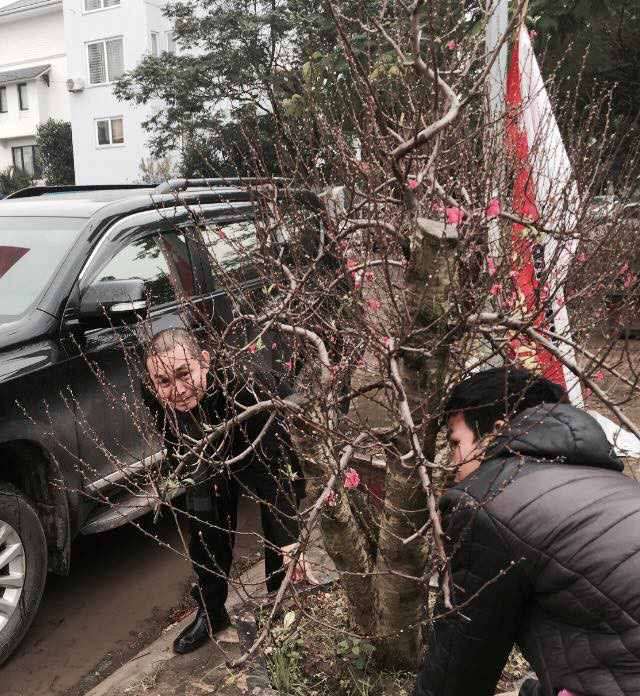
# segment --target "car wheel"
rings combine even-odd
[[[29,499],[18,489],[10,484],[0,482],[0,665],[4,662],[15,649],[23,638],[34,618],[41,600],[47,574],[47,545],[42,525]]]

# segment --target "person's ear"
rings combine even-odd
[[[496,421],[495,422],[492,429],[492,433],[490,433],[494,436],[497,436],[505,425],[505,420],[501,419]]]
[[[202,360],[203,366],[209,367],[211,361],[211,357],[209,352],[205,350],[204,349],[201,353]]]

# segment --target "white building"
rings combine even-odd
[[[0,7],[0,170],[13,162],[33,174],[36,126],[50,117],[71,121],[76,179],[77,184],[102,183],[127,183],[140,179],[140,158],[147,158],[146,145],[147,135],[141,125],[150,111],[118,102],[113,95],[112,84],[126,70],[130,70],[147,54],[176,50],[171,25],[162,14],[163,0],[18,0]]]
[[[76,184],[101,183],[128,183],[139,179],[141,157],[147,157],[146,146],[147,135],[140,125],[150,111],[116,101],[111,84],[126,71],[132,69],[148,53],[158,54],[164,51],[175,51],[171,24],[162,15],[163,0],[64,0],[64,24],[70,85],[73,91],[69,93],[76,179]]]
[[[0,170],[12,164],[25,169],[31,175],[37,175],[34,153],[37,125],[51,116],[69,121],[69,100],[66,88],[67,66],[63,21],[63,0],[18,0],[0,8]]]

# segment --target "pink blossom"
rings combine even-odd
[[[599,371],[595,373],[594,377],[597,382],[600,382],[604,379],[604,375],[602,371]]]
[[[348,269],[350,270],[358,266],[358,262],[354,259],[349,259],[348,264]]]
[[[381,339],[380,339],[383,345],[386,345],[389,339],[389,337],[385,335],[386,336],[382,336]]]
[[[619,270],[619,274],[621,275],[627,272],[629,268],[629,264],[628,263],[624,263]]]
[[[405,258],[403,258],[401,262],[401,265],[406,268],[406,267],[408,264],[408,260]]]
[[[255,353],[257,350],[258,349],[257,344],[255,344],[255,343],[251,345],[249,349],[251,353]]]
[[[413,190],[417,188],[418,184],[417,180],[413,178],[412,178],[408,180],[408,184],[409,188]]]
[[[219,238],[223,238],[223,240],[226,236],[224,231],[222,230],[217,230],[216,233]]]
[[[371,281],[374,277],[374,272],[370,270],[365,273],[365,279],[369,281]]]
[[[379,302],[375,300],[366,300],[366,305],[371,311],[375,312],[378,310],[379,306]]]
[[[564,306],[564,302],[563,299],[559,298],[557,298],[556,303],[558,307],[562,307]]]
[[[530,37],[531,39],[535,39],[537,36],[537,31],[533,30],[530,33]]]
[[[487,262],[488,272],[491,277],[492,276],[496,274],[496,271],[493,258],[488,257]]]
[[[580,252],[577,257],[577,260],[580,262],[584,262],[586,259],[584,252]]]
[[[339,373],[342,369],[342,366],[338,364],[331,367],[331,371],[335,374]]]
[[[283,367],[288,371],[291,371],[293,366],[291,361],[286,361],[288,362],[283,363]]]
[[[363,358],[359,359],[358,358],[357,365],[362,367],[365,366],[365,362]]]
[[[624,285],[625,288],[631,287],[630,286],[632,282],[632,276],[629,274],[626,279]]]
[[[454,51],[456,47],[456,44],[454,40],[451,40],[447,45],[447,46],[450,51]]]
[[[493,285],[491,289],[491,293],[495,296],[497,296],[502,290],[503,289],[501,284],[497,283],[493,284]]]
[[[434,203],[432,207],[432,210],[437,213],[441,212],[444,209],[438,203]]]
[[[583,394],[584,398],[588,398],[590,396],[591,392],[592,391],[588,388],[585,388],[583,392]]]
[[[358,473],[355,469],[351,468],[347,470],[344,482],[344,487],[348,489],[351,488],[356,488],[360,482],[360,478]]]
[[[330,507],[335,507],[336,505],[337,500],[335,492],[332,490],[330,490],[326,498],[326,504]]]
[[[461,223],[464,216],[464,212],[459,208],[455,207],[446,208],[446,215],[449,223],[453,224],[457,224]]]
[[[277,348],[277,345],[274,341],[271,345],[271,349],[274,350]]]
[[[495,198],[490,200],[489,205],[486,212],[488,220],[498,216],[500,211],[499,201]]]

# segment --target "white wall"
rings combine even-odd
[[[38,64],[43,58],[64,57],[65,51],[63,17],[60,5],[36,12],[22,13],[2,18],[0,25],[0,65],[2,69],[12,66],[21,67],[25,64]]]
[[[49,87],[40,79],[27,81],[29,110],[20,112],[18,104],[17,87],[14,83],[7,86],[8,113],[0,115],[0,170],[12,163],[11,146],[34,144],[37,125],[51,117],[64,120],[70,120],[68,93],[66,89],[67,67],[65,52],[63,16],[60,6],[32,13],[4,17],[0,23],[0,72],[40,65],[50,64]]]
[[[83,79],[85,87],[81,92],[70,94],[71,117],[73,134],[76,184],[103,183],[129,183],[140,179],[140,157],[148,157],[146,143],[148,136],[140,124],[145,118],[145,110],[116,100],[111,85],[89,86],[86,45],[90,41],[123,36],[124,70],[131,70],[151,48],[150,31],[160,32],[160,48],[164,46],[164,31],[171,28],[161,14],[161,3],[152,3],[141,0],[122,0],[121,6],[85,13],[82,0],[64,0],[64,15],[69,77]],[[97,146],[96,119],[117,116],[123,117],[124,145]]]

